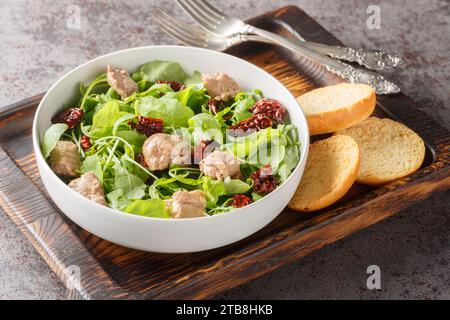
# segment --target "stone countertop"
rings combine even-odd
[[[434,196],[397,215],[277,270],[248,284],[222,294],[217,298],[250,299],[400,299],[450,299],[450,207],[450,191]],[[173,14],[182,15],[181,11],[171,0],[149,1],[127,0],[65,0],[56,2],[48,0],[2,0],[0,15],[0,105],[8,104],[45,91],[61,76],[79,64],[97,56],[120,49],[151,44],[176,44],[173,40],[160,32],[156,26],[146,20],[151,3]],[[408,59],[408,63],[395,74],[404,92],[442,125],[450,128],[450,105],[446,104],[449,99],[450,73],[450,13],[449,2],[445,0],[404,0],[382,1],[372,0],[312,1],[302,0],[289,3],[299,6],[347,45],[355,47],[372,47],[397,52]],[[65,289],[43,260],[0,208],[0,299],[56,299],[65,297]],[[288,4],[282,0],[222,1],[212,1],[234,16],[248,18]],[[371,291],[366,288],[366,267],[376,264],[381,268],[382,290]],[[380,8],[381,28],[376,30],[367,29],[368,7],[373,3]],[[67,22],[74,9],[80,8],[80,29],[67,27]]]

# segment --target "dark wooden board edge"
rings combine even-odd
[[[35,107],[42,99],[44,97],[45,93],[41,93],[36,95],[19,101],[5,106],[0,106],[0,119],[6,118],[15,115],[19,114],[26,109]]]
[[[67,288],[69,296],[84,299],[134,299],[137,295],[124,291],[104,269],[88,250],[53,204],[47,199],[30,179],[16,164],[5,150],[0,145],[0,205],[31,243]]]
[[[187,280],[165,285],[166,290],[152,298],[173,298],[192,299],[209,298],[223,291],[247,282],[333,242],[392,215],[399,210],[425,198],[432,193],[450,188],[449,149],[449,133],[423,113],[411,119],[407,108],[413,105],[403,94],[390,97],[379,97],[380,105],[395,117],[423,135],[435,152],[435,158],[432,165],[410,177],[376,190],[364,196],[350,208],[344,206],[317,216],[307,222],[311,227],[306,230],[289,229],[264,243],[259,243],[236,252],[233,259],[227,259],[226,263],[215,263],[221,267],[206,270],[200,270]],[[83,290],[79,290],[78,295],[84,298],[136,298],[136,296],[125,291],[117,285],[92,256],[51,204],[47,207],[45,198],[16,165],[3,149],[0,149],[1,174],[0,185],[2,195],[0,204],[9,211],[13,220],[26,235],[51,267],[62,280],[67,283],[67,268],[70,264],[71,256],[66,250],[77,255],[78,262],[81,253],[83,266],[90,266],[81,272]],[[311,41],[316,37],[325,43],[336,44],[341,43],[297,7],[288,6],[265,15],[269,17],[273,15],[292,24],[295,29],[295,19],[304,19],[313,30],[305,33]],[[0,110],[0,118],[9,117],[20,117],[20,112],[35,105],[43,96],[39,95]],[[43,209],[38,214],[30,212],[30,208],[20,208],[25,216],[12,206],[14,200],[21,196],[41,204]],[[63,252],[54,251],[49,248],[54,245],[54,241],[67,245]],[[40,232],[45,229],[55,231],[51,234],[56,237],[43,239]],[[407,197],[410,201],[397,202],[399,197]],[[223,274],[229,276],[225,285]],[[25,185],[27,192],[19,192]],[[346,226],[351,221],[352,229]],[[21,130],[21,126],[16,126],[16,130]],[[9,191],[8,197],[3,196]],[[312,238],[310,232],[316,236]]]
[[[228,258],[220,263],[216,263],[214,268],[199,269],[195,275],[191,275],[185,282],[177,281],[176,285],[167,284],[163,295],[151,297],[155,299],[205,299],[212,298],[218,294],[258,278],[323,247],[370,226],[391,216],[399,211],[427,198],[432,193],[450,189],[450,169],[433,175],[432,179],[414,183],[408,187],[400,187],[394,192],[388,192],[378,196],[372,195],[359,200],[359,204],[353,208],[349,206],[319,215],[308,222],[310,228],[301,230],[294,228],[282,233],[277,233],[275,238],[266,240],[268,243],[260,243],[245,247],[242,251],[242,257],[240,251],[233,253],[233,259]],[[398,198],[404,198],[409,200],[398,203]],[[248,252],[253,252],[249,256]],[[204,276],[207,271],[208,276]]]

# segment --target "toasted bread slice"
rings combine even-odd
[[[326,207],[336,202],[350,189],[358,175],[360,163],[360,154],[358,146],[354,139],[348,136],[340,135],[336,135],[324,140],[319,140],[311,145],[305,170],[301,182],[297,189],[295,194],[289,203],[288,207],[295,210],[303,212],[315,211]]]
[[[361,151],[361,167],[359,175],[357,179],[359,183],[370,185],[380,185],[408,175],[414,172],[422,165],[425,154],[425,146],[423,140],[414,132],[403,124],[386,118],[382,119],[375,117],[371,117],[354,127],[336,133],[352,136],[358,144]]]
[[[307,119],[311,135],[330,133],[350,127],[368,118],[372,113],[376,104],[376,94],[371,86],[363,84],[341,83],[336,85],[332,85],[316,89],[297,97],[297,101],[305,114]]]

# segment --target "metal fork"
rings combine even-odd
[[[394,53],[388,53],[382,50],[370,49],[356,49],[349,47],[323,44],[309,41],[306,41],[299,32],[292,28],[292,26],[284,21],[277,18],[272,18],[270,21],[282,27],[291,33],[294,37],[303,42],[305,46],[318,52],[340,60],[351,62],[355,62],[362,66],[366,67],[368,69],[379,71],[393,69],[405,63],[405,59]]]
[[[154,7],[152,12],[152,16],[154,20],[161,28],[165,32],[185,45],[203,47],[219,51],[223,51],[235,45],[248,41],[252,41],[273,44],[270,40],[257,35],[246,35],[240,34],[227,37],[218,36],[205,30],[180,21],[164,12],[158,8]],[[346,47],[325,45],[318,43],[306,41],[301,35],[282,20],[274,19],[272,21],[286,29],[300,41],[304,42],[305,46],[318,52],[341,60],[359,63],[369,69],[378,70],[383,70],[396,67],[404,61],[398,55],[391,55],[379,50],[366,50],[360,49],[358,50]]]
[[[188,46],[201,47],[211,49],[217,51],[224,51],[229,48],[244,42],[251,41],[269,43],[273,43],[269,40],[255,35],[244,35],[240,34],[227,37],[218,36],[212,33],[184,22],[178,20],[159,9],[154,6],[151,16],[154,22],[158,24],[163,31],[180,42]]]
[[[207,31],[213,33],[217,36],[222,37],[230,37],[241,34],[245,35],[254,34],[261,36],[296,53],[313,60],[321,64],[328,70],[350,82],[357,83],[362,83],[371,85],[378,94],[388,94],[397,93],[401,90],[397,85],[385,79],[382,75],[358,68],[352,66],[319,53],[307,47],[302,43],[296,43],[288,39],[276,34],[247,24],[241,20],[236,18],[230,17],[213,7],[206,0],[175,0],[192,19]]]

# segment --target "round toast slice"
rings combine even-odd
[[[406,176],[416,171],[422,165],[425,154],[425,146],[423,140],[413,131],[404,125],[391,119],[384,118],[371,117],[355,126],[338,132],[337,134],[344,134],[353,137],[360,147],[361,153],[361,168],[357,180],[360,183],[374,186],[381,185]]]
[[[358,145],[352,137],[341,135],[336,135],[327,139],[318,141],[311,144],[308,157],[307,164],[300,183],[293,197],[287,207],[302,212],[316,211],[331,205],[337,201],[346,194],[353,184],[358,175],[360,163],[360,153]]]
[[[329,133],[348,128],[368,118],[372,113],[376,104],[376,95],[374,90],[371,86],[363,84],[341,83],[340,84],[332,85],[316,89],[297,97],[297,101],[305,114],[309,125],[310,134],[313,135]]]

